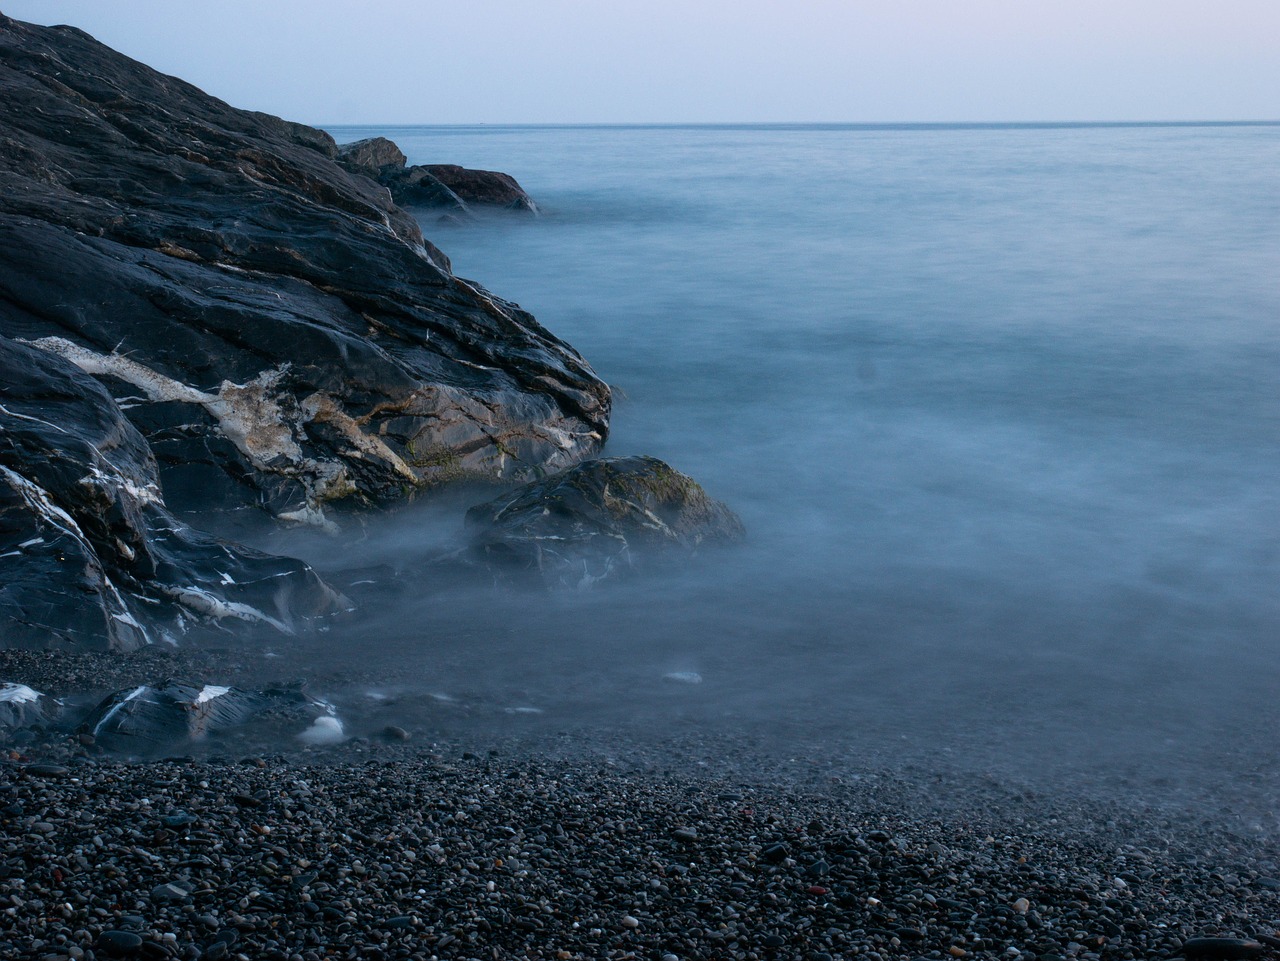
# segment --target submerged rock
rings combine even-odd
[[[282,519],[331,525],[328,504],[338,501],[367,504],[398,500],[416,490],[467,478],[517,481],[564,469],[597,452],[608,434],[609,391],[580,356],[519,308],[452,274],[447,258],[423,238],[417,222],[375,181],[340,165],[337,144],[324,132],[231,106],[114,52],[75,28],[33,26],[0,16],[0,293],[0,333],[64,358],[102,382],[154,450],[169,507],[206,513],[264,509]],[[384,144],[353,152],[364,163],[397,158]],[[424,172],[414,189],[437,190]]]
[[[466,519],[471,538],[469,559],[503,576],[535,578],[552,587],[582,587],[627,570],[648,558],[693,553],[702,543],[738,541],[744,533],[740,519],[725,505],[709,497],[697,482],[653,457],[619,457],[588,461],[547,480],[531,483],[468,511]]]
[[[302,561],[267,555],[199,533],[174,517],[166,508],[160,490],[156,463],[146,443],[98,381],[59,356],[0,337],[0,648],[88,650],[132,650],[157,639],[174,639],[201,622],[260,623],[288,633],[307,620],[339,610],[344,604]]]
[[[168,680],[157,686],[145,685],[110,695],[83,722],[81,730],[94,736],[96,743],[109,750],[145,754],[168,749],[252,724],[271,728],[277,733],[289,733],[315,743],[330,743],[341,738],[342,728],[331,705],[298,689],[242,690],[232,687]],[[322,739],[309,739],[306,733],[318,729],[326,736]]]
[[[62,707],[60,702],[25,685],[8,682],[0,682],[0,734],[55,722],[61,713]]]

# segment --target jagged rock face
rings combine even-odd
[[[342,607],[342,601],[301,561],[261,554],[199,533],[175,518],[163,504],[155,461],[141,434],[127,421],[107,391],[83,370],[57,355],[0,337],[0,648],[131,650],[158,639],[175,639],[194,625],[215,621],[263,623],[285,632]]]
[[[251,724],[287,730],[303,740],[313,742],[337,739],[323,736],[326,732],[341,737],[342,729],[331,705],[296,688],[255,691],[171,679],[156,685],[145,685],[111,694],[82,722],[81,731],[93,735],[99,745],[109,750],[137,754],[148,754],[173,748]]]
[[[579,355],[516,307],[451,274],[447,259],[423,239],[416,223],[376,182],[338,166],[335,142],[321,131],[235,108],[111,51],[75,28],[30,26],[0,16],[0,290],[0,333],[60,355],[104,383],[153,448],[171,508],[206,512],[264,508],[278,517],[327,523],[326,505],[333,501],[382,502],[458,478],[521,479],[566,468],[597,451],[608,433],[609,391]]]
[[[58,719],[63,709],[60,702],[25,685],[9,682],[0,682],[0,734],[52,723]]]
[[[736,541],[744,535],[741,521],[727,506],[709,497],[695,480],[653,457],[621,457],[588,461],[545,481],[533,482],[468,511],[466,519],[471,536],[470,559],[502,576],[540,581],[547,586],[581,588],[662,556],[687,555],[704,543]]]

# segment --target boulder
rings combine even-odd
[[[396,203],[412,208],[426,208],[444,211],[446,215],[453,215],[463,222],[469,222],[474,219],[467,205],[450,189],[420,166],[399,169],[388,168],[379,175],[378,181],[387,187]]]
[[[365,169],[375,174],[383,167],[405,168],[407,158],[395,143],[385,137],[374,137],[341,145],[337,149],[337,158],[340,164],[349,169],[353,167]]]
[[[518,307],[451,273],[449,263],[379,183],[341,167],[335,141],[319,130],[236,108],[112,51],[73,27],[36,27],[0,16],[0,281],[0,334],[58,356],[98,379],[151,446],[170,508],[201,512],[210,526],[259,509],[284,520],[333,526],[333,504],[360,506],[397,501],[416,491],[462,480],[521,481],[569,467],[597,452],[608,434],[610,392],[578,354]]]
[[[134,754],[148,754],[172,749],[252,725],[275,734],[286,733],[311,741],[313,731],[343,731],[331,705],[306,693],[299,687],[249,691],[231,687],[169,679],[157,685],[144,685],[111,694],[84,721],[80,730],[93,736],[97,744],[108,750]]]
[[[445,209],[463,217],[469,213],[467,204],[500,207],[518,212],[539,213],[536,204],[512,176],[505,173],[465,168],[457,165],[437,164],[406,166],[407,160],[398,145],[386,138],[374,137],[337,146],[338,162],[350,172],[367,176],[387,187],[396,203],[411,207]]]
[[[537,213],[537,208],[532,199],[511,175],[499,172],[471,169],[449,164],[428,164],[421,168],[432,175],[466,203],[503,207],[510,210]]]
[[[0,682],[0,734],[48,724],[57,721],[63,707],[60,702],[25,685],[9,682]]]
[[[53,353],[0,337],[0,648],[128,651],[160,639],[173,640],[202,623],[255,623],[291,633],[311,619],[341,610],[346,604],[301,561],[267,555],[196,532],[169,512],[163,501],[155,459],[145,441],[101,384],[74,364]]]
[[[467,511],[466,520],[470,536],[468,559],[505,578],[531,580],[550,586],[581,588],[654,560],[692,554],[704,543],[739,541],[744,533],[740,519],[726,506],[708,496],[697,482],[654,457],[601,458],[580,464],[554,477],[526,485]]]

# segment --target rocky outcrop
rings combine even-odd
[[[330,743],[341,739],[344,733],[331,705],[306,693],[300,688],[283,688],[255,691],[169,679],[157,685],[144,685],[110,695],[84,720],[80,731],[93,737],[96,743],[107,750],[137,754],[148,754],[171,749],[251,725],[279,734],[288,733],[309,743]]]
[[[732,542],[744,536],[741,522],[727,506],[709,497],[698,483],[654,457],[621,457],[588,461],[547,480],[534,482],[469,510],[466,519],[471,538],[468,559],[505,578],[532,580],[553,587],[580,588],[658,559],[691,554],[705,543]]]
[[[0,288],[0,332],[91,373],[107,389],[153,450],[169,507],[203,514],[263,509],[280,518],[331,525],[333,503],[370,504],[397,500],[414,491],[465,478],[517,481],[564,469],[599,451],[608,431],[609,391],[580,356],[519,308],[450,273],[449,263],[379,183],[339,166],[337,145],[322,131],[238,109],[119,55],[72,27],[42,28],[0,17]],[[111,591],[93,572],[88,579],[105,598]],[[108,603],[106,617],[124,613]]]
[[[337,159],[344,167],[356,167],[375,174],[383,167],[403,169],[408,159],[395,143],[385,137],[373,137],[337,146]]]
[[[537,213],[537,208],[532,199],[510,175],[500,172],[470,169],[448,164],[423,165],[424,170],[433,176],[465,202],[469,203],[503,207],[507,209]]]
[[[261,624],[287,633],[345,606],[301,561],[262,554],[197,532],[168,512],[162,498],[156,462],[140,432],[129,423],[104,387],[79,367],[54,353],[0,337],[0,648],[130,650],[159,639],[175,640],[200,623]]]
[[[538,214],[537,205],[512,176],[500,172],[470,169],[455,165],[437,164],[406,166],[407,158],[395,143],[383,137],[375,137],[338,146],[338,162],[349,171],[369,177],[387,187],[395,201],[406,206],[438,209],[458,215],[469,216],[468,204],[497,207],[519,212]]]

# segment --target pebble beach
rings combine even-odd
[[[1280,945],[1280,851],[1265,827],[1230,815],[1073,792],[1036,790],[994,779],[914,770],[837,769],[820,758],[756,759],[745,744],[698,739],[646,746],[566,736],[555,745],[389,728],[331,746],[271,751],[215,743],[196,754],[137,761],[109,756],[75,732],[49,731],[6,744],[0,770],[0,956],[35,959],[159,958],[312,961],[328,958],[599,959],[1057,958],[1270,957]],[[5,668],[48,686],[58,671],[86,661],[10,653]]]

